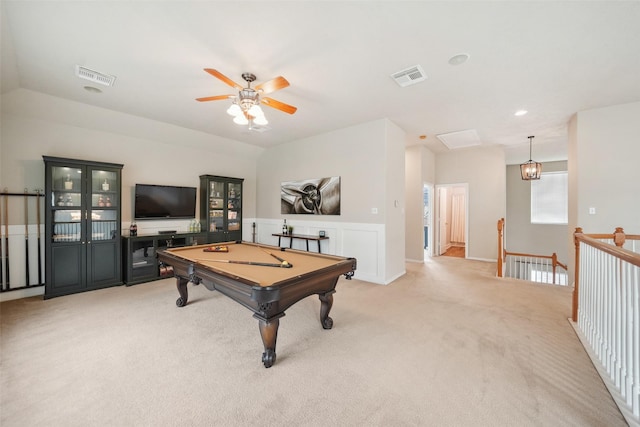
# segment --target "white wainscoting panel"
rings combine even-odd
[[[326,222],[315,220],[303,220],[287,218],[287,225],[293,226],[293,234],[299,234],[318,235],[320,230],[324,230],[326,235],[329,239],[321,241],[321,253],[357,258],[357,269],[354,277],[361,280],[379,284],[385,284],[384,279],[384,224]],[[244,218],[243,223],[243,240],[252,241],[252,224],[256,223],[256,242],[264,244],[278,245],[278,238],[271,234],[282,232],[283,220]],[[291,244],[294,249],[306,250],[306,244],[304,240],[294,239]],[[317,252],[316,242],[312,241],[309,244],[309,251]],[[280,245],[289,247],[290,243],[289,239],[283,238]]]

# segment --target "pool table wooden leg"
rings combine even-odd
[[[320,317],[321,324],[324,329],[331,329],[333,325],[333,321],[331,317],[329,317],[329,313],[332,307],[333,301],[333,294],[336,291],[331,291],[324,294],[319,294],[319,298],[321,302]]]
[[[277,334],[279,325],[279,317],[269,320],[259,319],[259,327],[265,351],[263,352],[262,359],[265,368],[269,368],[275,363],[276,357],[275,351],[276,347]]]
[[[188,300],[188,293],[187,286],[189,282],[189,279],[177,276],[176,277],[176,283],[177,287],[180,297],[176,300],[176,304],[178,307],[182,307],[186,305]]]

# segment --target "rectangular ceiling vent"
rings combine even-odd
[[[422,81],[426,80],[427,77],[424,71],[419,64],[415,66],[411,67],[393,74],[391,76],[396,82],[399,86],[404,87],[415,84]]]
[[[436,136],[449,150],[457,149],[480,145],[482,144],[476,130],[470,129],[472,130],[467,130],[437,135]]]
[[[76,76],[80,78],[94,82],[102,85],[109,86],[113,86],[115,81],[116,77],[111,75],[106,74],[95,71],[82,66],[76,65]]]

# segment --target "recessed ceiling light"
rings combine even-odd
[[[451,57],[447,62],[451,65],[459,65],[464,63],[469,59],[470,55],[466,53],[461,53]]]
[[[521,116],[526,115],[528,111],[526,110],[520,110],[516,111],[514,115],[517,116]]]
[[[84,89],[89,92],[94,93],[103,93],[101,92],[103,91],[98,88],[91,86],[84,86]]]

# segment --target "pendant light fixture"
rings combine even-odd
[[[521,174],[522,180],[536,180],[540,179],[542,170],[542,164],[532,160],[532,140],[535,136],[529,136],[530,154],[530,159],[526,162],[520,165],[521,170]]]

